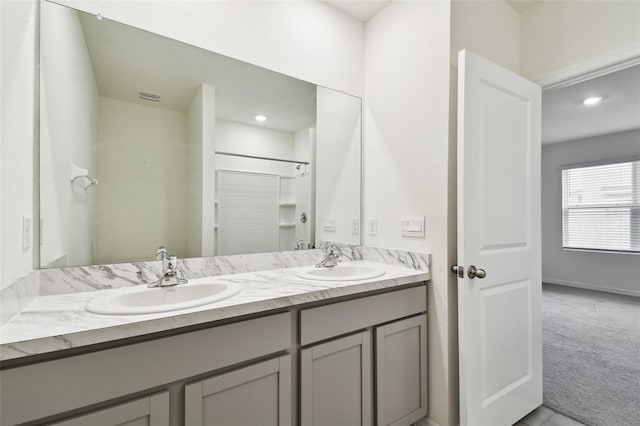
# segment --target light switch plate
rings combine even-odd
[[[400,219],[401,235],[411,237],[425,237],[425,219],[423,215],[418,217],[401,217]]]
[[[359,218],[352,218],[352,234],[355,235],[359,235],[360,233],[360,222]]]
[[[335,218],[325,218],[323,224],[323,230],[326,232],[335,232],[336,230],[336,222]]]
[[[367,232],[369,236],[376,236],[377,234],[377,219],[374,217],[369,217],[367,220]]]

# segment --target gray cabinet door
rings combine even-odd
[[[185,389],[185,424],[189,426],[234,426],[260,425],[287,426],[291,425],[291,403],[292,399],[291,388],[291,356],[287,355],[282,357],[260,363],[187,385]]]
[[[377,426],[402,426],[411,424],[427,415],[427,327],[426,314],[395,322],[376,328],[376,357]]]
[[[300,371],[301,377],[300,406],[301,426],[341,426],[372,425],[371,350],[371,335],[369,330],[360,333],[313,346],[302,350]]]
[[[169,392],[164,392],[152,396],[121,404],[87,414],[65,421],[53,424],[57,426],[138,426],[169,426]]]

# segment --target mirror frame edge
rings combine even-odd
[[[33,204],[32,237],[32,246],[33,270],[42,270],[41,263],[41,214],[40,195],[41,191],[40,178],[40,174],[41,162],[40,158],[41,136],[41,99],[40,87],[41,75],[41,17],[42,3],[46,0],[40,0],[35,2],[34,57],[34,95],[33,118],[33,156],[32,160],[33,174],[33,189],[32,200]]]
[[[32,199],[33,205],[32,212],[33,216],[32,225],[32,253],[33,271],[63,268],[44,268],[41,264],[41,187],[40,182],[41,160],[40,156],[41,140],[41,101],[40,84],[42,76],[41,59],[41,28],[42,22],[41,17],[42,5],[46,2],[71,9],[80,12],[98,16],[98,14],[75,8],[69,5],[53,0],[39,0],[35,2],[34,33],[34,64],[33,144],[33,157],[32,161],[33,173],[33,190]],[[184,41],[171,38],[103,15],[103,17],[111,21],[162,37],[177,41],[186,45],[199,48],[209,52],[227,57],[254,66],[299,80],[358,99],[360,103],[360,109],[359,180],[359,224],[358,246],[364,245],[364,110],[364,98],[340,89],[336,89],[296,77],[233,57],[228,55],[219,53]],[[106,265],[104,264],[64,266],[64,268],[71,268]],[[113,264],[129,264],[133,262],[117,262]],[[205,258],[211,256],[201,256],[195,258]],[[278,253],[287,251],[277,251],[271,253]],[[225,255],[214,255],[216,257]]]

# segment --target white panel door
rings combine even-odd
[[[541,280],[540,211],[540,173],[541,91],[539,86],[474,54],[464,50],[459,53],[458,140],[458,268],[465,272],[458,274],[459,345],[461,425],[478,426],[501,426],[511,425],[542,403]],[[470,270],[474,267],[480,270],[474,278]]]

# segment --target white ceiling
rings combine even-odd
[[[322,0],[326,3],[362,22],[366,22],[370,19],[389,3],[392,0]]]
[[[216,106],[216,117],[238,122],[292,132],[296,131],[314,122],[316,114],[316,85],[306,82],[141,30],[104,19],[99,21],[94,16],[78,12],[80,18],[100,95],[149,106],[182,111],[186,111],[202,83],[207,83],[215,86]],[[161,94],[161,102],[155,103],[138,99],[138,89]],[[254,118],[256,114],[264,114],[269,118],[265,123],[258,123]]]
[[[640,64],[563,88],[543,92],[542,103],[542,144],[554,143],[640,128]],[[583,105],[582,100],[592,96],[603,96],[603,100],[599,104],[592,106]]]
[[[322,0],[326,3],[362,22],[366,22],[378,13],[384,7],[392,1],[390,0]],[[546,0],[506,0],[508,4],[514,8],[520,14],[532,6]]]

